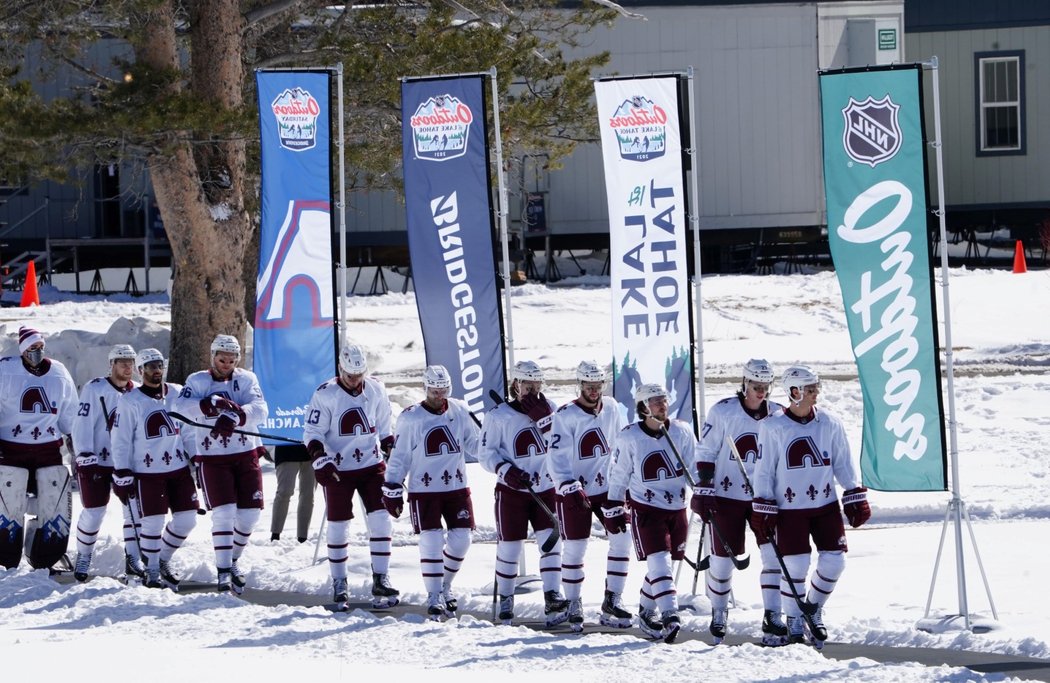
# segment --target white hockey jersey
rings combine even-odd
[[[507,403],[501,403],[486,414],[482,429],[478,457],[479,462],[487,471],[495,473],[501,463],[508,462],[529,474],[533,482],[533,490],[538,493],[549,490],[555,485],[547,467],[548,445],[538,425],[527,415],[518,411]],[[550,400],[546,399],[553,414],[556,407]]]
[[[319,387],[312,396],[307,412],[303,441],[306,445],[315,440],[324,444],[325,451],[335,458],[337,468],[342,471],[358,470],[377,465],[383,461],[379,448],[380,441],[392,434],[390,402],[384,384],[371,377],[365,377],[361,393],[354,396],[334,378]]]
[[[114,386],[108,377],[98,377],[85,384],[81,391],[77,412],[73,422],[72,435],[75,454],[90,453],[94,455],[98,466],[112,467],[110,430],[119,399],[138,385],[133,381],[121,387]]]
[[[608,478],[614,439],[622,429],[624,420],[615,399],[602,395],[599,412],[595,414],[581,407],[576,400],[563,406],[555,413],[549,438],[548,466],[550,475],[556,485],[573,480],[579,480],[588,496],[605,493],[609,486]]]
[[[204,415],[199,405],[202,398],[218,395],[235,402],[244,410],[246,417],[243,429],[254,432],[268,418],[268,407],[254,372],[241,368],[236,368],[226,380],[216,380],[209,369],[191,374],[175,402],[174,410],[197,422],[212,424],[219,418],[209,418]],[[262,445],[259,438],[236,433],[229,437],[212,437],[210,429],[183,425],[185,445],[193,454],[206,457],[238,454],[249,452]]]
[[[770,415],[783,411],[783,405],[770,401],[765,401],[765,410],[755,416],[748,414],[739,394],[719,401],[711,407],[702,429],[697,455],[697,463],[706,462],[715,464],[715,496],[745,501],[749,501],[755,496],[746,483],[726,441],[727,434],[734,441],[749,478],[753,480],[755,464],[758,454],[758,432],[761,421]]]
[[[646,430],[640,422],[632,423],[622,430],[617,437],[610,472],[609,499],[623,501],[626,492],[630,492],[630,500],[666,510],[683,510],[693,493],[683,467],[694,472],[697,443],[690,427],[684,422],[672,419],[667,431],[683,461],[680,465],[666,438],[661,434],[654,434]]]
[[[815,416],[804,425],[782,410],[761,422],[759,432],[759,453],[753,481],[756,497],[775,500],[781,510],[806,509],[818,508],[837,500],[835,480],[847,491],[860,485],[844,429],[838,419],[820,408],[814,408]]]
[[[423,404],[410,405],[398,417],[395,432],[396,440],[386,467],[385,480],[389,483],[401,484],[408,476],[407,487],[409,493],[430,493],[460,490],[468,487],[465,455],[476,454],[480,430],[471,417],[465,403],[449,397],[445,412],[436,415]]]
[[[71,433],[77,408],[77,394],[76,387],[68,371],[62,363],[48,358],[51,367],[42,375],[37,376],[27,371],[20,356],[0,358],[0,434],[0,441],[36,446],[60,442],[63,435]]]
[[[113,466],[117,469],[129,469],[136,473],[145,474],[172,472],[187,466],[193,454],[185,452],[180,432],[181,424],[169,416],[168,411],[174,409],[181,386],[165,382],[163,396],[156,398],[148,395],[141,386],[124,394],[118,400],[111,433],[111,443]]]

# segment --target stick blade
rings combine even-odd
[[[734,565],[738,570],[742,570],[747,568],[750,564],[750,555],[745,555],[741,557],[733,557],[732,560]]]
[[[560,539],[560,529],[555,525],[552,530],[552,532],[540,548],[543,553],[549,553],[553,549]]]

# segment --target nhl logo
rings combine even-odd
[[[850,158],[857,162],[866,164],[874,168],[878,164],[893,158],[900,148],[902,135],[898,119],[899,105],[893,103],[888,94],[883,98],[875,101],[870,95],[860,103],[851,97],[847,106],[842,111],[845,121],[843,137],[844,150]]]
[[[464,156],[466,152],[473,115],[469,106],[450,94],[446,94],[429,98],[418,107],[410,119],[413,147],[417,158],[434,161],[444,161]]]
[[[616,136],[620,155],[624,160],[646,161],[664,156],[667,140],[666,124],[668,118],[665,110],[650,99],[636,95],[625,100],[618,107],[608,122]]]
[[[317,121],[320,111],[320,106],[317,100],[308,92],[299,87],[285,89],[271,104],[272,113],[277,121],[280,145],[293,152],[305,151],[315,147],[317,135]]]

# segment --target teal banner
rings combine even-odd
[[[921,69],[917,64],[903,67],[825,72],[820,75],[825,187],[830,248],[841,289],[863,397],[864,420],[860,461],[864,484],[870,488],[887,491],[924,491],[947,490],[946,459],[935,305],[927,223],[928,205],[922,112]]]

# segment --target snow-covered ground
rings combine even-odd
[[[396,680],[423,672],[474,680],[533,678],[548,673],[574,680],[741,680],[846,679],[870,681],[1002,680],[1002,676],[907,664],[874,665],[871,660],[833,661],[808,648],[711,647],[692,641],[670,646],[610,635],[558,636],[517,627],[496,627],[469,617],[443,624],[375,617],[363,612],[333,615],[320,608],[254,606],[229,596],[148,591],[101,578],[82,585],[58,585],[43,572],[21,568],[0,574],[0,649],[14,655],[15,671],[36,671],[44,657],[63,657],[85,681],[140,674],[159,680],[315,677],[342,679],[392,675]],[[949,495],[945,493],[870,493],[874,516],[868,526],[849,532],[848,567],[825,613],[832,640],[868,644],[956,648],[1050,658],[1050,594],[1044,583],[1050,569],[1047,436],[1050,418],[1043,399],[1050,388],[1050,317],[1041,312],[1050,286],[1050,270],[1017,275],[999,271],[952,270],[950,291],[961,490],[999,616],[998,628],[979,636],[968,632],[924,633],[914,627],[924,612]],[[780,369],[799,361],[814,365],[825,377],[821,402],[842,417],[855,449],[860,437],[860,399],[838,286],[833,272],[800,275],[704,277],[702,315],[707,405],[735,391],[740,365],[750,357],[766,357]],[[140,299],[74,296],[43,287],[43,306],[31,309],[0,308],[0,351],[9,355],[19,325],[29,323],[48,334],[48,352],[69,365],[79,383],[104,371],[107,345],[123,341],[166,349],[169,309],[163,294]],[[513,338],[516,358],[534,358],[549,371],[548,394],[558,403],[572,398],[572,370],[582,358],[608,359],[611,301],[606,279],[586,275],[563,286],[526,285],[514,289]],[[351,298],[347,320],[351,336],[367,346],[376,376],[387,382],[396,410],[422,398],[418,382],[425,361],[413,294]],[[327,566],[312,563],[321,510],[315,510],[309,543],[294,542],[294,500],[282,541],[269,543],[269,512],[265,512],[242,562],[254,587],[329,594]],[[479,526],[457,585],[464,609],[489,609],[495,545],[490,476],[474,464],[469,469]],[[408,520],[396,521],[392,577],[407,602],[424,599],[415,543]],[[751,568],[737,575],[730,631],[757,635],[761,612],[756,553]],[[200,517],[198,527],[173,562],[187,579],[214,580],[208,517]],[[958,612],[953,533],[948,533],[930,616]],[[115,576],[122,563],[120,516],[114,503],[97,545],[94,569]],[[590,545],[584,599],[590,620],[596,617],[603,585],[605,541],[597,534]],[[363,600],[371,583],[363,522],[352,523],[351,588]],[[969,610],[989,619],[991,613],[968,531],[964,529]],[[708,604],[701,587],[693,597],[688,567],[678,584],[680,599],[696,608],[685,617],[686,629],[706,631]],[[542,596],[535,592],[518,597],[519,617],[540,617]],[[633,562],[626,597],[636,594],[644,569]],[[275,487],[272,465],[264,468],[268,510]],[[536,570],[536,549],[528,547],[527,569]]]

